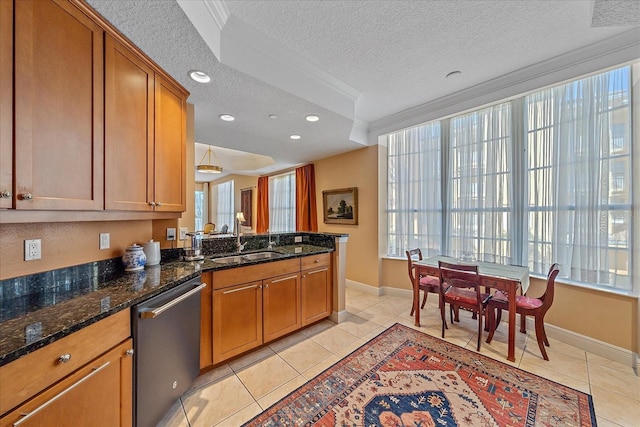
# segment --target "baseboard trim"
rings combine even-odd
[[[546,323],[545,328],[548,337],[555,339],[589,352],[621,364],[632,367],[635,373],[640,376],[640,354],[631,351],[584,335],[583,335]],[[346,280],[346,287],[352,289],[365,293],[378,296],[386,295],[400,297],[412,297],[412,289],[404,289],[389,287],[385,286],[378,288],[362,283],[350,280]],[[527,330],[532,333],[531,339],[535,340],[535,327],[533,318],[527,317]],[[517,319],[517,331],[521,322]]]
[[[345,321],[349,314],[347,310],[343,310],[339,312],[333,311],[329,317],[330,320],[338,324]]]

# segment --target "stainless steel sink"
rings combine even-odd
[[[258,252],[256,253],[248,253],[243,255],[243,257],[249,260],[258,260],[267,259],[278,258],[282,256],[282,254],[275,252]]]
[[[240,263],[246,261],[246,260],[247,259],[242,256],[239,255],[235,256],[229,256],[217,258],[212,258],[212,261],[218,263],[227,264],[231,264]]]

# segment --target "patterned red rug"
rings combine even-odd
[[[395,427],[408,426],[596,426],[596,421],[591,396],[399,324],[391,327],[248,422],[244,426],[391,426]]]

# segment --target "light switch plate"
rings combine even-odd
[[[110,245],[110,233],[100,233],[99,240],[99,249],[101,250],[105,249],[109,249]]]
[[[167,228],[166,231],[166,238],[169,242],[170,241],[176,240],[176,228]]]
[[[188,228],[186,227],[180,227],[179,232],[179,239],[182,241],[187,240],[187,236]]]

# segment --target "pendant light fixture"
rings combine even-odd
[[[222,166],[214,165],[211,162],[211,154],[213,153],[214,158],[220,163],[215,153],[212,150],[210,145],[208,149],[203,156],[200,162],[196,168],[198,172],[206,173],[211,174],[217,174],[222,173],[223,169]],[[202,163],[207,156],[207,163]]]

